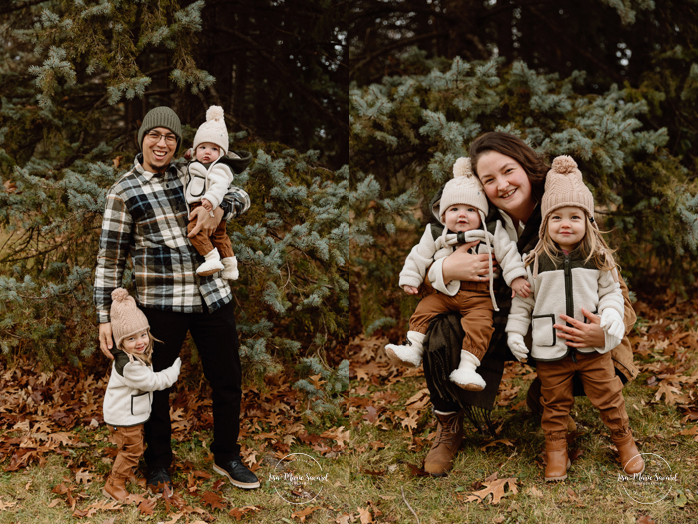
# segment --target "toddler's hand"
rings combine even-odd
[[[202,206],[207,210],[205,211],[211,212],[213,208],[212,204],[206,199],[202,199],[201,204],[202,202]]]
[[[529,351],[525,344],[523,336],[517,333],[507,333],[508,337],[507,342],[510,349],[513,355],[520,361],[528,357]]]
[[[530,285],[528,281],[523,277],[519,277],[513,280],[511,285],[512,291],[512,298],[514,298],[517,294],[523,298],[527,298],[530,293]]]
[[[406,293],[410,295],[414,295],[418,294],[418,288],[411,286],[406,285],[402,287]]]

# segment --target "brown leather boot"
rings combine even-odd
[[[632,431],[628,428],[612,432],[611,438],[618,449],[621,465],[625,473],[629,475],[636,474],[641,474],[645,468],[645,464],[643,459],[638,450],[632,435]]]
[[[444,414],[435,413],[437,420],[437,432],[431,448],[425,459],[424,470],[432,476],[445,476],[448,471],[452,468],[453,460],[461,444],[463,433],[463,419],[464,413],[461,411],[456,413]]]
[[[567,471],[571,467],[571,463],[568,457],[567,448],[566,431],[558,431],[546,434],[545,446],[546,458],[546,464],[544,476],[546,481],[561,481],[567,479]]]
[[[130,495],[125,485],[125,479],[119,476],[115,476],[114,474],[110,474],[102,491],[103,495],[117,501],[122,502]]]

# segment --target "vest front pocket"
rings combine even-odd
[[[548,314],[544,315],[532,315],[532,332],[534,344],[538,346],[545,347],[555,346],[556,342],[556,333],[553,327],[555,323],[555,314]]]
[[[150,392],[147,391],[140,394],[131,396],[131,414],[135,416],[140,415],[149,415],[151,408],[151,401]]]

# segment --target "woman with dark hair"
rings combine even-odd
[[[444,476],[451,468],[463,435],[463,418],[466,413],[475,423],[478,413],[486,415],[493,408],[505,361],[515,359],[508,348],[504,330],[510,307],[511,290],[498,278],[496,298],[500,311],[494,315],[494,332],[487,352],[478,370],[488,385],[481,392],[469,392],[453,386],[448,379],[449,374],[458,364],[458,355],[463,332],[457,315],[442,315],[431,322],[424,344],[424,371],[437,421],[437,435],[425,460],[424,470],[434,476]],[[540,203],[544,190],[545,178],[549,169],[542,157],[521,139],[508,133],[490,132],[480,136],[470,146],[470,157],[473,170],[482,183],[491,206],[487,222],[488,228],[500,219],[510,237],[516,242],[520,254],[528,253],[537,243],[541,220]],[[489,277],[489,255],[468,253],[474,243],[462,245],[449,256],[435,262],[428,271],[427,281],[438,291],[444,291],[451,280],[476,282]],[[573,348],[603,346],[605,335],[600,326],[600,317],[589,311],[583,310],[585,322],[563,315],[566,325],[555,324],[557,335]],[[623,383],[633,379],[639,372],[632,362],[632,350],[627,337],[611,352],[614,366]],[[527,404],[534,413],[540,414],[540,382],[537,378],[528,389]],[[633,327],[636,317],[629,300],[627,287],[621,278],[621,285],[624,298],[626,335]],[[582,385],[576,380],[575,395],[584,395]],[[440,195],[439,191],[432,201],[432,207],[439,205]]]

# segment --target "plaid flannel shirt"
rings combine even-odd
[[[137,155],[132,170],[121,177],[107,192],[95,277],[94,298],[99,323],[110,322],[111,292],[122,285],[122,278],[129,254],[134,272],[137,302],[144,307],[183,313],[204,312],[204,304],[213,311],[232,301],[232,292],[228,281],[214,276],[203,277],[196,274],[196,269],[205,259],[196,251],[187,237],[188,214],[184,194],[185,164],[172,163],[163,174],[155,174],[145,171],[140,163],[141,155]],[[224,221],[243,213],[250,207],[249,195],[241,189],[232,186],[221,205],[225,211]]]

